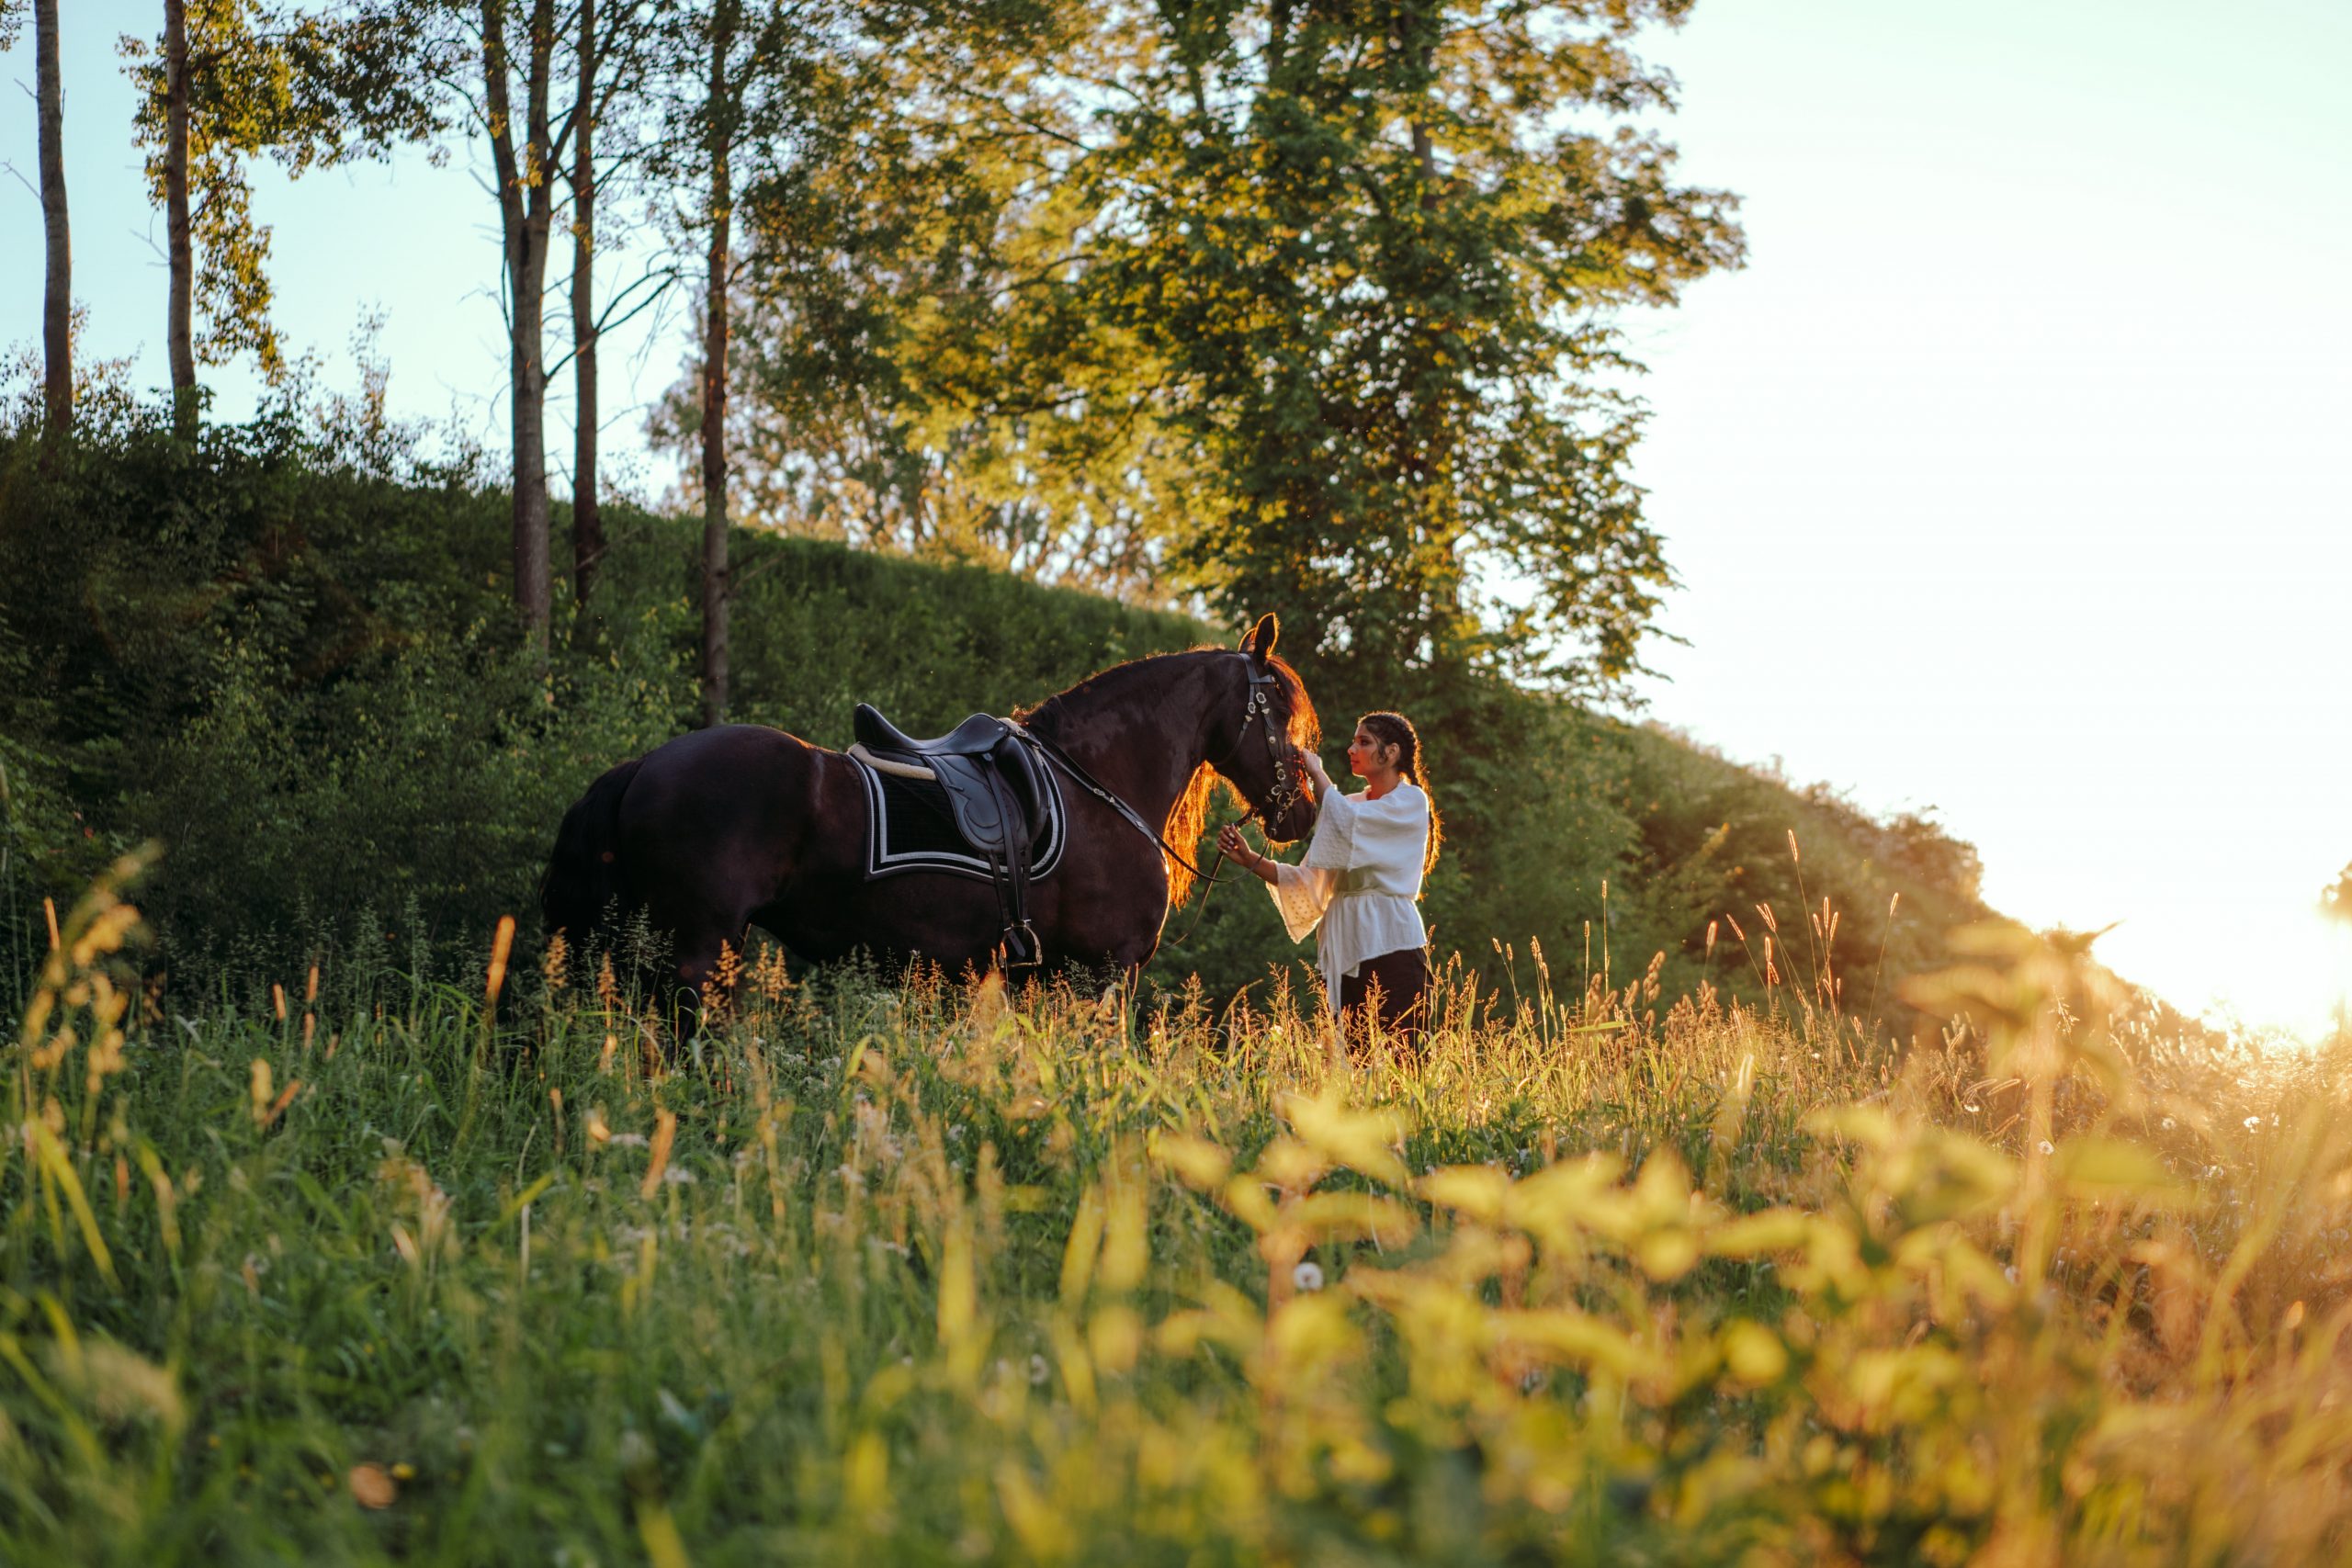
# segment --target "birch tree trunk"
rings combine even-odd
[[[704,507],[702,688],[704,722],[707,727],[724,723],[729,695],[728,484],[726,434],[731,195],[729,158],[734,130],[728,66],[737,11],[734,0],[719,0],[712,18],[708,107],[710,197],[707,261],[702,424],[701,428]]]
[[[38,162],[47,253],[43,315],[44,394],[49,434],[61,437],[70,430],[74,420],[74,386],[72,355],[71,254],[66,190],[62,151],[62,79],[59,48],[59,0],[34,0],[37,61]]]
[[[599,506],[597,456],[599,411],[597,376],[598,330],[593,300],[595,173],[593,133],[598,66],[594,0],[581,0],[578,39],[579,76],[573,124],[574,155],[572,160],[573,248],[571,301],[574,339],[575,423],[573,522],[574,592],[578,611],[586,610],[605,546]]]
[[[169,292],[167,343],[175,434],[183,440],[193,440],[198,433],[198,402],[192,330],[194,273],[189,208],[189,92],[186,0],[164,0],[165,171]]]

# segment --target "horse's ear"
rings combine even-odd
[[[1262,615],[1252,629],[1242,640],[1242,650],[1250,654],[1256,662],[1262,666],[1272,656],[1279,633],[1279,620],[1273,613]]]

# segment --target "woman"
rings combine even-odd
[[[1219,832],[1219,850],[1266,882],[1295,942],[1317,929],[1318,964],[1330,1007],[1347,1027],[1363,1022],[1363,1004],[1375,987],[1379,994],[1377,1021],[1412,1045],[1427,1023],[1430,977],[1426,934],[1417,906],[1425,872],[1435,863],[1442,831],[1429,792],[1418,734],[1403,715],[1381,711],[1362,718],[1347,750],[1351,771],[1368,784],[1361,795],[1341,795],[1313,752],[1303,753],[1300,767],[1312,783],[1319,811],[1316,829],[1301,865],[1284,864],[1250,848],[1235,825]]]

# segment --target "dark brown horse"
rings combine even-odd
[[[996,894],[988,884],[936,872],[867,878],[868,798],[859,762],[774,728],[735,724],[691,732],[605,773],[565,815],[541,890],[548,929],[566,934],[577,952],[611,915],[642,912],[653,931],[670,933],[674,967],[664,979],[699,993],[717,967],[724,943],[741,953],[749,926],[759,925],[805,959],[826,960],[864,949],[887,961],[930,960],[953,970],[989,966],[1003,927]],[[1058,867],[1029,889],[1029,914],[1047,964],[1134,974],[1155,953],[1168,909],[1182,901],[1193,877],[1144,827],[1191,854],[1216,778],[1237,787],[1276,840],[1300,838],[1312,829],[1315,808],[1298,786],[1297,749],[1317,743],[1315,711],[1295,671],[1273,653],[1278,624],[1266,615],[1235,650],[1204,649],[1139,659],[1097,674],[1019,716],[1055,760],[1068,824]],[[1132,810],[1141,826],[1086,787],[1091,783]]]

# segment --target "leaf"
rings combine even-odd
[[[1649,1361],[1640,1346],[1624,1331],[1572,1308],[1498,1310],[1487,1314],[1488,1329],[1497,1343],[1555,1361],[1609,1371],[1624,1378],[1640,1374]]]
[[[2112,1138],[2079,1138],[2069,1140],[2058,1148],[2052,1168],[2059,1190],[2077,1197],[2124,1198],[2143,1202],[2201,1207],[2200,1196],[2173,1175],[2155,1153],[2143,1145]]]
[[[1207,1140],[1176,1133],[1162,1133],[1153,1139],[1151,1154],[1189,1186],[1203,1192],[1213,1192],[1225,1181],[1231,1169],[1231,1155],[1222,1147]]]
[[[1416,1189],[1423,1200],[1488,1224],[1499,1223],[1512,1183],[1506,1173],[1493,1166],[1453,1166],[1432,1170],[1419,1180]]]
[[[1392,1147],[1404,1137],[1407,1126],[1402,1114],[1390,1111],[1351,1111],[1344,1108],[1335,1089],[1312,1100],[1295,1095],[1284,1098],[1283,1115],[1300,1138],[1337,1163],[1401,1189],[1408,1184],[1410,1175]]]
[[[1409,1211],[1393,1200],[1362,1192],[1316,1193],[1283,1209],[1281,1219],[1321,1240],[1372,1239],[1383,1247],[1403,1245],[1419,1233],[1419,1225]]]
[[[1705,1238],[1704,1249],[1709,1256],[1727,1258],[1753,1258],[1766,1253],[1798,1250],[1807,1247],[1817,1222],[1815,1216],[1795,1210],[1773,1209],[1737,1217],[1713,1227]]]

